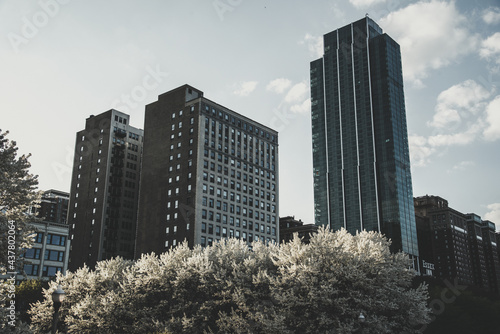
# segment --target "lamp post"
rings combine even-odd
[[[52,330],[52,334],[55,334],[57,330],[58,319],[59,315],[58,312],[60,307],[62,303],[65,298],[65,293],[62,289],[60,285],[59,284],[57,288],[52,294],[52,298],[54,310],[53,323]]]
[[[360,325],[359,333],[360,331],[360,333],[364,333],[364,329],[363,326],[366,319],[363,313],[361,311],[358,317],[358,321]]]

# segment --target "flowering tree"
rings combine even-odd
[[[43,332],[50,328],[51,310],[50,294],[59,283],[68,295],[60,310],[60,329],[67,325],[68,331],[82,333],[156,333],[168,331],[174,333],[207,333],[214,332],[237,333],[351,333],[362,330],[372,333],[412,332],[413,325],[424,324],[429,321],[426,299],[426,288],[410,289],[410,283],[414,274],[408,268],[408,259],[405,255],[389,253],[389,242],[378,234],[365,232],[353,236],[344,231],[333,233],[322,228],[307,246],[296,239],[280,246],[254,243],[250,250],[244,241],[233,239],[225,240],[210,247],[189,249],[185,243],[159,256],[153,254],[145,255],[136,262],[117,259],[99,262],[94,272],[84,268],[64,276],[60,275],[45,292],[46,300],[35,304],[30,311],[35,332]],[[362,311],[367,320],[361,325],[356,319]]]
[[[33,239],[32,235],[34,231],[33,227],[31,223],[36,220],[35,216],[29,213],[30,207],[36,205],[40,199],[40,194],[37,190],[38,181],[36,176],[29,173],[30,164],[28,161],[29,155],[23,155],[17,158],[17,151],[16,142],[7,139],[8,132],[2,132],[0,129],[0,250],[0,274],[22,270],[22,258],[20,257],[26,248],[30,248],[33,243]],[[13,251],[13,253],[8,252],[8,250]]]
[[[291,331],[303,333],[351,333],[365,330],[370,333],[411,333],[416,325],[429,322],[428,310],[426,306],[427,290],[424,285],[416,289],[409,288],[415,273],[409,269],[410,263],[408,257],[402,253],[391,254],[389,250],[390,242],[377,232],[362,232],[354,236],[343,230],[333,233],[321,228],[306,246],[297,237],[291,242],[281,246],[275,256],[275,264],[278,268],[278,273],[271,282],[273,296],[277,301],[279,313]],[[357,320],[361,313],[366,317],[364,323]]]
[[[16,142],[7,139],[8,132],[0,131],[0,275],[7,275],[7,280],[0,280],[0,332],[25,333],[28,325],[20,323],[19,316],[15,311],[15,281],[17,272],[22,272],[23,266],[23,260],[22,255],[26,249],[32,247],[34,229],[32,223],[37,219],[29,213],[30,207],[36,205],[40,198],[40,194],[36,190],[38,184],[37,177],[29,173],[30,164],[28,160],[29,156],[23,155],[17,158],[17,151]]]

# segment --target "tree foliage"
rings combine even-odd
[[[59,274],[56,281],[44,292],[46,299],[34,305],[30,311],[35,332],[44,332],[50,328],[52,313],[50,295],[59,283],[68,296],[60,309],[60,329],[81,333],[156,333],[160,332],[189,333],[352,333],[362,330],[372,333],[413,333],[415,326],[428,323],[427,294],[425,285],[412,290],[410,286],[414,273],[410,270],[407,255],[389,253],[389,242],[377,233],[365,232],[353,236],[344,231],[333,233],[322,228],[307,246],[298,239],[280,246],[254,243],[250,250],[244,241],[233,239],[225,240],[210,247],[189,249],[185,243],[159,256],[154,254],[144,255],[137,261],[127,261],[120,258],[99,262],[94,272],[85,267],[64,276]],[[367,321],[361,324],[357,319],[362,311]]]
[[[33,245],[32,237],[34,230],[32,223],[37,219],[29,213],[31,207],[36,206],[40,198],[40,194],[36,189],[38,184],[37,177],[29,173],[30,164],[28,161],[29,155],[23,155],[17,158],[17,151],[16,142],[7,139],[8,132],[0,132],[0,258],[0,276],[9,273],[22,272],[24,262],[22,256],[25,250]],[[0,330],[4,332],[23,333],[28,331],[27,325],[19,321],[19,313],[16,317],[16,326],[9,325],[10,318],[7,316],[11,313],[6,307],[11,305],[8,296],[12,295],[12,285],[16,275],[11,273],[12,281],[0,281],[0,306]]]
[[[37,190],[38,181],[36,176],[29,173],[30,164],[28,161],[29,155],[23,155],[17,158],[17,151],[16,142],[7,139],[8,132],[2,132],[0,129],[0,250],[0,274],[4,274],[8,271],[12,272],[16,270],[10,266],[14,263],[18,270],[22,269],[22,259],[20,256],[24,250],[31,247],[33,243],[32,235],[34,231],[31,223],[36,219],[33,215],[29,214],[30,207],[34,206],[40,201],[40,194]],[[12,235],[8,233],[13,228],[15,231],[15,261],[10,261],[8,249],[9,243],[9,235],[12,242]]]
[[[48,281],[44,281],[40,279],[29,279],[21,282],[15,289],[16,309],[19,313],[21,322],[22,321],[29,324],[31,320],[27,312],[29,309],[31,304],[44,299],[43,290],[49,287]]]

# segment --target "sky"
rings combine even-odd
[[[134,1],[128,0],[44,0],[34,1],[4,0],[0,3],[0,129],[10,131],[9,138],[16,141],[21,155],[31,153],[31,172],[39,176],[39,189],[54,189],[69,192],[75,135],[85,127],[85,119],[113,108],[131,115],[130,125],[143,129],[145,105],[157,100],[158,95],[187,83],[203,91],[206,98],[279,131],[280,216],[293,216],[307,223],[314,223],[314,213],[309,79],[309,63],[322,56],[322,35],[369,15],[401,46],[414,196],[435,195],[447,199],[450,207],[464,213],[473,212],[496,223],[500,229],[500,0],[433,0],[421,1],[399,0],[318,0],[314,1],[284,0],[195,0],[183,1],[161,0]]]

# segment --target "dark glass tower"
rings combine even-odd
[[[333,230],[345,228],[352,233],[364,229],[382,232],[392,240],[392,251],[401,250],[411,255],[418,256],[418,249],[410,168],[400,48],[372,19],[367,17],[324,35],[324,56],[310,63],[311,83],[315,216],[316,225],[327,225]]]

